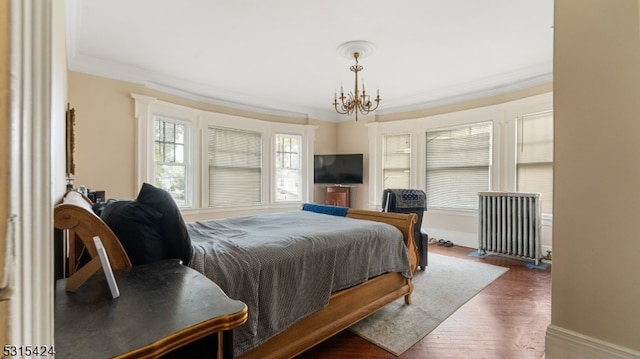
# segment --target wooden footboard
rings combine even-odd
[[[377,277],[359,285],[335,293],[331,296],[329,304],[326,308],[298,322],[286,330],[255,349],[239,356],[239,359],[258,358],[262,359],[273,358],[290,358],[301,353],[319,343],[347,328],[386,305],[403,296],[410,295],[413,289],[413,283],[398,273],[389,273]]]
[[[418,261],[418,250],[414,238],[414,227],[417,221],[417,215],[413,214],[405,214],[385,212],[379,212],[367,210],[349,209],[347,213],[347,217],[357,219],[369,220],[386,223],[392,225],[400,230],[404,237],[405,244],[408,249],[412,272],[415,273],[417,269]]]
[[[239,359],[257,358],[261,359],[272,358],[289,358],[299,354],[356,323],[386,305],[404,296],[406,304],[410,304],[413,287],[412,280],[404,277],[399,273],[388,273],[369,280],[356,286],[334,293],[331,297],[327,307],[298,322],[286,330],[260,346],[240,356]],[[346,217],[383,222],[393,225],[403,233],[406,244],[409,250],[412,272],[417,271],[418,253],[413,237],[413,229],[418,217],[414,214],[403,214],[350,209]]]

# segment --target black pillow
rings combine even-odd
[[[133,266],[149,263],[159,260],[168,258],[164,242],[164,238],[159,228],[159,223],[162,218],[162,213],[146,205],[133,201],[123,200],[110,202],[102,210],[101,217],[119,239],[127,254]]]
[[[166,191],[147,183],[144,183],[137,197],[137,202],[149,206],[162,214],[162,218],[159,223],[160,232],[164,238],[164,242],[168,258],[180,258],[185,265],[189,264],[192,254],[192,244],[180,211],[172,196]]]

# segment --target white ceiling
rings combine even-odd
[[[197,96],[206,101],[328,120],[341,120],[332,107],[334,92],[343,84],[346,90],[353,88],[353,74],[348,68],[355,62],[338,54],[337,47],[346,41],[365,40],[376,45],[373,54],[359,61],[365,67],[361,74],[369,92],[379,87],[382,100],[378,113],[387,113],[448,103],[509,91],[551,81],[553,42],[553,0],[321,0],[67,0],[68,61],[70,70],[143,84],[155,89],[188,96]]]

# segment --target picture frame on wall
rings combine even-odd
[[[70,105],[68,102],[66,113],[66,170],[67,178],[75,174],[75,161],[74,157],[75,145],[75,109],[70,107]]]

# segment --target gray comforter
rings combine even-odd
[[[400,272],[407,277],[411,277],[409,259],[402,235],[395,227],[380,223],[334,216],[305,211],[294,211],[281,213],[240,217],[188,223],[187,228],[193,244],[193,255],[189,266],[204,274],[218,284],[229,297],[245,302],[250,310],[247,323],[234,332],[234,349],[236,356],[259,345],[301,319],[325,307],[332,292],[350,287],[377,275],[389,272]]]

